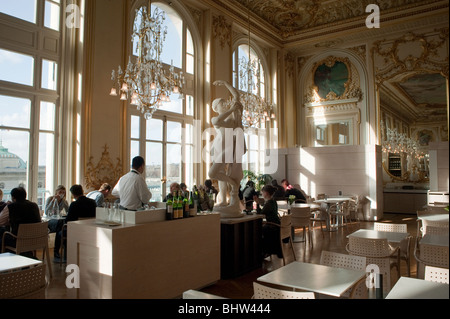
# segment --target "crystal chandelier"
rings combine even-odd
[[[243,106],[243,112],[242,123],[245,128],[259,128],[262,122],[267,121],[268,123],[271,119],[275,119],[275,113],[273,112],[274,106],[272,103],[267,103],[264,98],[255,94],[261,86],[260,60],[251,58],[251,52],[250,8],[248,9],[248,46],[249,53],[248,60],[246,57],[242,57],[239,61],[239,74],[240,88],[247,88],[246,92],[241,93],[241,103]]]
[[[113,86],[110,93],[111,96],[120,96],[120,100],[125,101],[130,101],[130,105],[134,105],[148,119],[152,118],[153,114],[161,107],[163,102],[170,102],[170,94],[179,94],[183,99],[183,86],[185,81],[183,71],[176,73],[173,64],[167,70],[162,63],[161,58],[164,43],[167,33],[167,27],[163,25],[165,18],[165,12],[156,8],[152,17],[151,10],[151,3],[150,1],[148,13],[146,7],[136,11],[136,16],[141,19],[140,25],[135,25],[133,33],[132,39],[138,39],[138,54],[137,61],[133,63],[131,57],[125,70],[119,66],[117,71],[113,70],[111,78],[113,82]]]
[[[420,147],[418,142],[406,136],[406,134],[399,133],[396,129],[385,128],[384,122],[382,120],[380,126],[382,134],[382,151],[385,153],[389,153],[398,154],[405,153],[410,155],[418,159],[422,159],[425,155],[423,151],[420,150]]]

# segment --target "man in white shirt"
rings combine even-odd
[[[137,155],[132,161],[132,170],[124,176],[122,176],[112,191],[113,196],[120,198],[120,205],[123,209],[136,211],[144,205],[147,204],[152,197],[152,195],[141,175],[145,169],[145,162],[143,158]]]

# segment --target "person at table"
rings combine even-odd
[[[276,188],[271,185],[265,185],[262,190],[262,195],[265,201],[263,208],[261,208],[258,202],[258,196],[254,196],[254,199],[257,203],[257,214],[261,214],[264,215],[267,223],[263,224],[263,230],[262,228],[263,238],[262,242],[263,250],[263,257],[265,258],[275,253],[279,258],[283,258],[282,254],[280,240],[280,227],[276,226],[281,224],[281,222],[278,213],[278,207],[277,203],[273,198]]]
[[[204,184],[205,188],[205,193],[207,194],[211,194],[211,193],[215,194],[216,199],[218,194],[219,193],[217,189],[213,186],[212,181],[210,179],[206,179]]]
[[[0,212],[2,211],[4,207],[8,204],[7,202],[3,201],[3,192],[1,188],[0,191]]]
[[[273,198],[276,200],[284,200],[286,199],[285,190],[283,186],[279,185],[276,179],[274,179],[271,181],[272,187],[273,185],[276,189],[275,194],[274,192]]]
[[[7,231],[9,225],[9,231],[14,235],[18,234],[19,225],[22,224],[36,223],[41,222],[40,210],[37,204],[26,199],[27,195],[26,190],[22,187],[12,189],[11,196],[12,201],[7,205],[4,208],[0,213],[0,247],[3,235],[3,232]],[[9,246],[15,246],[15,240],[12,236],[7,236],[4,243]]]
[[[300,190],[295,188],[291,185],[287,179],[283,179],[281,183],[281,184],[285,190],[285,197],[288,198],[290,197],[288,196],[294,195],[296,199],[296,202],[301,202],[306,203],[306,198]]]
[[[59,185],[55,190],[55,194],[47,199],[45,204],[44,213],[44,218],[49,219],[48,226],[50,233],[54,233],[61,228],[62,224],[62,220],[58,219],[51,219],[50,216],[55,208],[60,214],[64,209],[67,214],[69,205],[66,199],[66,189],[64,185]]]
[[[98,207],[102,207],[106,198],[107,198],[110,193],[112,188],[108,183],[103,183],[100,188],[97,190],[92,191],[86,195],[86,197],[92,199],[96,202],[97,206]]]
[[[163,202],[167,202],[170,199],[174,200],[173,199],[173,195],[174,191],[177,197],[180,190],[180,184],[179,184],[175,182],[170,185],[170,190],[169,195],[168,193],[163,201]]]
[[[145,161],[140,155],[132,159],[132,168],[130,172],[120,178],[120,179],[112,191],[112,195],[119,198],[121,209],[135,211],[141,208],[149,202],[152,197],[152,195],[142,175],[145,170]]]
[[[188,196],[189,192],[187,189],[187,185],[186,184],[182,182],[181,184],[180,182],[180,191],[182,192],[182,196],[184,197]]]
[[[243,191],[243,196],[245,203],[245,209],[247,212],[252,211],[254,198],[258,198],[258,194],[255,189],[255,185],[253,181],[248,181]],[[256,202],[258,202],[258,199],[256,199]]]
[[[80,218],[95,218],[96,214],[96,203],[93,199],[87,198],[84,194],[83,187],[80,185],[74,185],[69,189],[75,201],[70,204],[68,211],[67,216],[64,222],[65,223],[72,221],[76,221]],[[54,253],[55,261],[59,263],[59,258],[61,258],[59,252],[61,246],[61,242],[62,232],[67,230],[59,229],[56,234],[55,238]]]

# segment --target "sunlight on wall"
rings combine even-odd
[[[314,175],[316,174],[316,164],[315,157],[310,154],[307,152],[302,148],[300,148],[300,165]]]
[[[377,168],[376,157],[376,153],[372,151],[374,150],[368,148],[367,146],[364,154],[365,156],[365,173],[368,179],[369,190],[369,194],[372,195],[372,194],[376,194],[376,189],[377,185],[376,180],[377,176],[376,175]],[[377,209],[377,201],[372,199],[368,196],[367,198],[371,201],[371,209]]]
[[[312,197],[314,197],[314,194],[316,194],[316,183],[310,180],[307,176],[302,173],[300,173],[299,181],[301,181],[299,183],[303,191],[304,189],[305,193]]]

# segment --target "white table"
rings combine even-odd
[[[336,197],[330,197],[326,199],[315,200],[315,203],[326,203],[327,205],[327,216],[326,229],[329,231],[336,231],[338,227],[342,225],[342,218],[338,218],[336,224],[332,225],[331,224],[331,216],[330,209],[331,205],[336,204],[337,206],[336,208],[339,212],[341,204],[347,201],[353,200],[353,198],[342,196],[338,196]]]
[[[23,268],[30,267],[38,265],[42,263],[42,261],[10,253],[2,253],[4,254],[0,254],[0,272],[7,272],[17,270]]]
[[[447,284],[437,283],[414,278],[406,277],[401,277],[394,286],[386,297],[386,299],[449,299],[449,285]]]
[[[308,291],[338,297],[342,296],[347,290],[353,286],[360,280],[366,276],[365,271],[359,271],[314,264],[299,262],[293,262],[289,264],[256,279],[262,282]]]
[[[390,243],[394,243],[398,244],[409,236],[409,233],[389,232],[380,231],[374,230],[360,229],[348,235],[347,238],[352,237],[364,238],[369,239],[379,239],[386,238]]]

